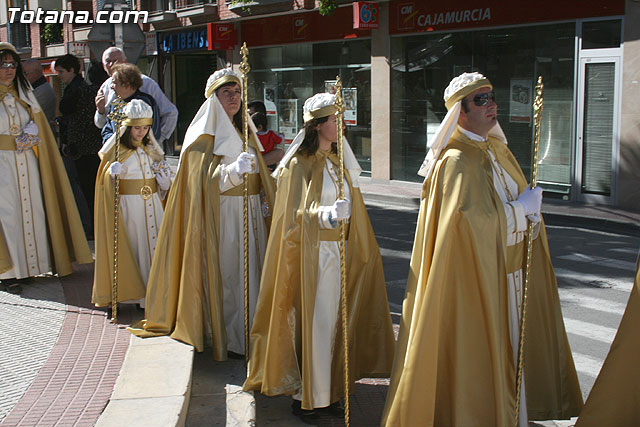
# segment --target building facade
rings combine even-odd
[[[500,122],[525,173],[530,170],[533,123],[531,104],[537,76],[542,76],[545,86],[539,176],[547,197],[617,206],[640,211],[640,171],[640,26],[630,24],[640,19],[640,2],[633,0],[539,2],[483,0],[456,0],[441,3],[418,0],[393,0],[374,4],[376,29],[355,29],[353,3],[343,1],[331,16],[321,16],[317,10],[321,2],[262,0],[246,2],[175,0],[142,0],[135,3],[137,9],[149,11],[149,23],[144,26],[148,44],[138,66],[158,81],[179,109],[180,117],[174,142],[176,153],[191,119],[204,98],[203,89],[210,72],[226,64],[240,65],[239,46],[245,41],[250,51],[249,99],[259,99],[266,103],[269,127],[284,134],[290,142],[302,125],[302,103],[314,93],[332,90],[338,74],[343,82],[346,111],[347,136],[366,174],[377,180],[420,181],[416,172],[427,151],[427,142],[446,113],[441,94],[451,78],[465,71],[480,71],[494,82]],[[64,39],[77,40],[84,34],[74,28]],[[6,34],[0,25],[0,38]]]

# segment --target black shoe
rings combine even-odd
[[[245,359],[245,358],[244,354],[241,354],[230,351],[228,351],[228,358],[240,360],[241,359]]]
[[[293,415],[297,416],[302,422],[309,424],[313,424],[315,425],[318,418],[318,414],[313,410],[306,410],[301,408],[301,401],[296,400],[294,399],[292,403],[292,411]]]
[[[107,308],[107,320],[111,320],[113,316],[113,311],[111,306]]]
[[[333,417],[344,418],[344,409],[339,400],[326,407],[322,408],[315,408],[320,415],[324,415]]]
[[[12,294],[17,295],[21,294],[22,290],[22,287],[18,278],[10,281],[4,280],[6,281],[0,281],[0,291],[8,292],[8,293]]]

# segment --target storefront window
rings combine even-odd
[[[615,20],[589,21],[582,23],[582,49],[588,49],[613,48],[619,48],[621,43],[621,20]]]
[[[449,33],[435,33],[392,38],[391,125],[392,129],[391,158],[392,179],[414,181],[422,179],[416,173],[426,153],[427,142],[435,132],[447,112],[442,98],[444,90],[452,78],[464,72],[478,71],[488,77],[494,85],[498,107],[498,119],[508,138],[510,147],[527,177],[530,170],[532,136],[533,132],[532,99],[537,78],[542,75],[544,83],[544,106],[540,158],[539,179],[550,189],[567,194],[570,187],[574,65],[575,23],[560,24]]]
[[[314,94],[332,90],[337,74],[341,77],[346,107],[345,120],[347,127],[347,137],[358,160],[365,173],[370,173],[371,155],[370,143],[371,133],[370,40],[358,40],[352,41],[294,44],[268,48],[257,48],[250,51],[251,72],[249,74],[249,100],[257,99],[266,103],[269,128],[284,134],[288,145],[303,126],[302,109],[305,100]]]

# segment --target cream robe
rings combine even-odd
[[[126,227],[131,249],[136,259],[143,282],[146,287],[157,240],[157,236],[164,212],[162,201],[166,195],[167,190],[159,190],[152,194],[151,198],[145,201],[140,195],[120,195],[120,207]],[[123,162],[123,172],[119,178],[124,179],[145,179],[149,181],[155,181],[155,174],[151,169],[152,160],[142,148],[138,147],[134,153]],[[144,298],[133,301],[144,307]]]
[[[516,200],[511,200],[511,195],[514,199],[518,198],[518,186],[516,182],[500,164],[493,153],[488,149],[492,164],[493,176],[493,185],[503,205],[507,222],[507,248],[522,242],[525,238],[528,224],[522,205]],[[509,329],[514,358],[517,362],[518,356],[520,333],[520,315],[522,299],[523,275],[522,269],[507,273],[507,281],[509,301]],[[519,419],[519,426],[524,427],[528,425],[524,379],[523,373],[521,388]],[[459,131],[469,138],[482,144],[485,140],[476,134],[458,126]]]
[[[221,194],[235,187],[242,186],[242,177],[230,172],[228,166],[237,159],[224,155],[221,160],[220,189],[220,249],[219,256],[223,287],[224,311],[224,317],[227,336],[227,349],[238,354],[245,354],[244,289],[244,238],[243,211],[244,207],[243,196],[230,196]],[[260,277],[265,254],[268,233],[262,213],[261,200],[260,195],[249,195],[249,204],[249,326],[252,322],[258,297]],[[207,341],[211,343],[210,330],[207,334]],[[255,149],[249,147],[249,152],[255,155]],[[209,313],[210,309],[206,306],[205,313]],[[257,168],[251,173],[258,173]]]
[[[43,202],[38,161],[33,149],[29,149],[22,153],[15,151],[0,150],[0,218],[0,222],[13,267],[0,275],[0,279],[23,278],[49,273],[52,269],[51,264],[45,212]],[[22,128],[29,120],[28,112],[16,100],[12,94],[7,94],[3,100],[11,115],[15,115],[15,120]],[[9,135],[9,117],[3,105],[0,105],[0,134]]]
[[[335,302],[337,267],[328,266],[328,262],[334,263],[339,256],[327,250],[322,238],[336,239],[337,230],[322,230],[321,224],[326,224],[322,207],[325,202],[330,206],[335,200],[335,186],[333,197],[325,196],[327,157],[334,165],[338,164],[337,156],[318,150],[315,155],[307,156],[297,153],[289,158],[278,173],[278,193],[274,208],[271,230],[261,282],[261,287],[255,319],[251,331],[251,353],[248,376],[243,390],[257,390],[268,396],[284,394],[294,396],[302,390],[302,409],[311,409],[337,401],[344,396],[344,339],[341,326],[333,326],[333,337],[328,329],[322,338],[315,332],[325,326],[318,326],[319,320],[335,324],[336,317],[321,311],[326,307],[337,309]],[[347,236],[346,278],[349,363],[349,378],[351,383],[365,377],[387,377],[393,356],[393,331],[389,312],[381,257],[359,189],[352,184],[349,171],[345,171],[345,186],[351,186],[352,215]],[[330,386],[330,398],[321,404],[315,401],[317,380],[323,387]],[[314,362],[322,347],[326,347],[320,359],[332,356],[329,371]],[[319,274],[326,267],[331,279]],[[320,378],[314,374],[322,368]],[[319,296],[323,301],[317,302]]]
[[[312,375],[313,379],[312,388],[314,407],[322,408],[331,405],[331,369],[336,333],[336,326],[339,318],[340,302],[340,256],[339,241],[319,241],[317,285],[313,315],[312,338]],[[320,206],[330,207],[338,198],[338,184],[339,180],[333,163],[327,158],[325,162],[326,167],[323,172],[323,185]],[[328,216],[321,213],[318,217],[320,229],[335,229],[328,221]],[[344,185],[345,199],[351,200],[350,185]],[[297,400],[302,400],[302,389],[292,397]],[[358,186],[356,176],[352,185]]]

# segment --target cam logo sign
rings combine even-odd
[[[415,6],[416,5],[413,2],[409,3],[405,3],[398,5],[398,16],[397,28],[400,30],[410,30],[415,27],[415,23],[416,15],[418,15],[419,11]]]
[[[293,17],[293,40],[303,40],[307,38],[307,32],[310,24],[306,21],[303,15]]]
[[[377,2],[353,2],[353,29],[375,29],[379,28],[379,7]]]
[[[229,50],[235,48],[237,38],[234,25],[232,24],[209,23],[207,29],[208,42],[209,50]]]

